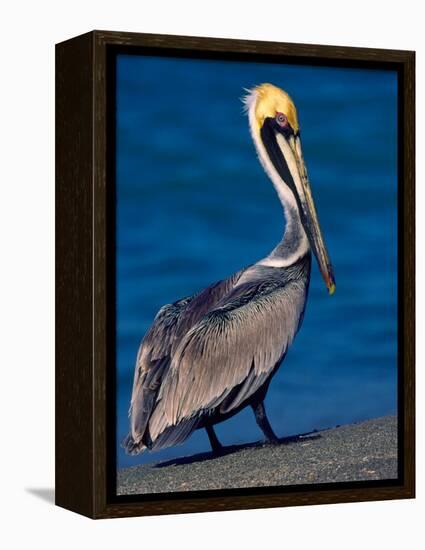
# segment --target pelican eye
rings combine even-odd
[[[286,116],[282,113],[278,112],[277,111],[275,119],[279,126],[284,127],[288,126],[288,120]]]

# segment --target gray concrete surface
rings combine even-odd
[[[355,424],[342,426],[318,432],[281,439],[278,445],[268,445],[257,443],[240,446],[227,447],[225,453],[215,458],[211,453],[204,453],[163,462],[123,469],[118,472],[117,491],[119,495],[214,489],[274,486],[367,480],[393,479],[397,477],[397,419],[391,415]]]

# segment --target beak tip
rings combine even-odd
[[[328,288],[329,292],[330,297],[331,296],[335,293],[336,287],[335,283],[333,281]]]

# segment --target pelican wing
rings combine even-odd
[[[129,413],[131,420],[131,433],[122,444],[131,452],[138,452],[152,411],[155,405],[158,392],[164,377],[169,369],[171,358],[182,337],[209,311],[231,290],[242,272],[241,271],[226,279],[212,285],[195,295],[164,306],[159,311],[152,325],[143,339],[138,351],[136,362],[131,403]]]
[[[172,304],[168,304],[162,307],[157,314],[152,325],[142,340],[137,354],[129,416],[131,420],[131,432],[123,442],[129,453],[136,453],[140,450],[139,446],[155,402],[155,398],[165,372],[169,365],[170,353],[176,332],[179,319],[182,313],[193,298],[187,297]]]
[[[149,430],[153,441],[158,438],[160,446],[168,446],[168,440],[160,435],[168,433],[173,426],[176,431],[179,426],[190,426],[195,429],[195,420],[204,414],[208,414],[217,409],[224,413],[236,408],[246,399],[257,391],[271,374],[275,366],[280,362],[297,331],[304,311],[307,282],[303,279],[284,283],[275,282],[249,282],[239,285],[213,310],[208,313],[188,331],[177,347],[159,392],[155,409],[150,419]],[[175,442],[177,437],[172,437],[170,442]]]

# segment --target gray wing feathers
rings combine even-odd
[[[164,430],[223,404],[227,410],[231,410],[256,391],[265,381],[274,367],[281,359],[296,334],[305,303],[305,281],[293,281],[268,293],[258,293],[255,298],[241,305],[237,301],[217,308],[206,315],[187,332],[180,342],[172,358],[170,366],[163,380],[157,399],[157,404],[150,420],[149,427],[152,439],[157,438]],[[227,405],[225,400],[236,386],[240,386],[239,391]],[[241,294],[249,294],[246,288]]]
[[[140,445],[148,424],[152,412],[156,404],[158,391],[170,365],[171,358],[182,337],[210,310],[231,290],[242,272],[241,271],[232,276],[209,287],[195,295],[164,306],[159,311],[151,327],[143,339],[138,351],[136,362],[131,403],[129,413],[131,420],[131,438],[124,443],[130,451],[138,451],[134,447]]]
[[[151,450],[155,451],[160,449],[177,445],[183,443],[196,428],[199,421],[195,416],[191,418],[181,422],[176,426],[167,426],[152,443]]]
[[[169,358],[180,313],[190,301],[190,297],[162,307],[155,318],[154,322],[142,341],[137,354],[131,401],[129,412],[131,429],[131,439],[124,444],[130,452],[141,450],[136,448],[141,442],[146,429],[152,411],[154,407],[157,394],[164,375],[169,365]]]

